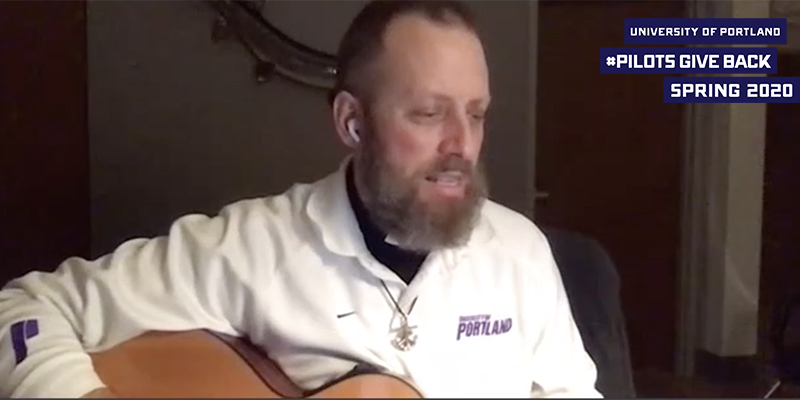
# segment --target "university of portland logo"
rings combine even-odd
[[[39,325],[37,319],[32,319],[16,322],[10,327],[11,339],[15,356],[16,364],[19,364],[27,358],[28,354],[28,346],[27,341],[39,334]]]
[[[508,332],[512,326],[512,318],[498,319],[492,319],[490,314],[479,314],[481,315],[460,316],[457,333],[457,341],[464,337],[483,336],[490,336],[503,334]]]

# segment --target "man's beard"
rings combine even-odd
[[[401,248],[419,252],[428,252],[436,249],[457,247],[467,242],[478,220],[483,203],[488,194],[488,187],[482,163],[475,166],[461,157],[451,156],[439,159],[409,177],[400,177],[386,161],[384,147],[372,130],[363,132],[362,148],[356,157],[355,177],[361,198],[373,221],[381,230],[395,240]],[[437,202],[433,199],[426,203],[420,198],[420,188],[425,177],[449,171],[460,172],[465,183],[464,196],[458,199],[443,199]]]

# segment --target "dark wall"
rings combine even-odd
[[[0,119],[0,284],[30,269],[51,269],[67,256],[87,255],[89,248],[89,186],[86,79],[85,5],[83,1],[60,1],[0,1]]]

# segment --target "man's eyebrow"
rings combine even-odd
[[[475,99],[470,102],[470,104],[476,104],[476,103],[480,106],[484,108],[488,108],[491,103],[492,99],[491,96],[481,99]]]
[[[419,93],[412,97],[415,98],[424,98],[428,97],[432,98],[437,101],[446,102],[451,102],[453,101],[452,97],[441,93],[432,92],[430,93]],[[491,96],[484,98],[476,98],[472,99],[467,102],[468,105],[473,106],[477,104],[483,107],[488,107],[491,101]]]

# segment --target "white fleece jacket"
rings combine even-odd
[[[596,371],[576,329],[562,283],[545,237],[528,219],[491,201],[484,205],[480,223],[468,244],[461,248],[435,252],[409,286],[373,258],[367,250],[347,198],[343,168],[316,183],[296,185],[279,196],[237,202],[224,208],[218,216],[189,215],[174,222],[167,236],[127,241],[112,253],[94,261],[73,258],[65,261],[54,273],[33,272],[8,284],[0,293],[0,395],[16,397],[77,397],[103,386],[87,354],[109,348],[147,331],[205,329],[246,337],[264,348],[296,383],[309,390],[350,371],[359,360],[411,379],[427,397],[601,397],[595,389]],[[379,280],[383,280],[405,311],[414,298],[419,298],[409,318],[418,335],[417,345],[405,353],[390,344],[401,319]]]

